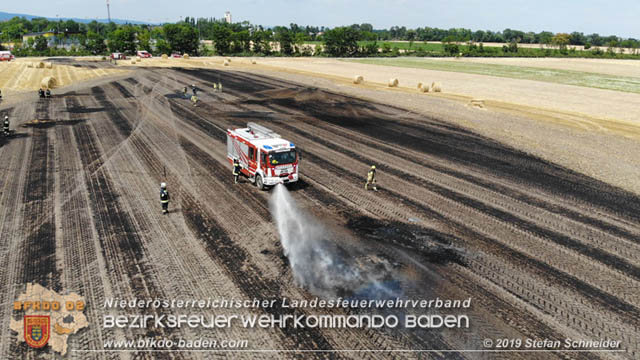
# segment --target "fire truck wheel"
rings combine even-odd
[[[258,189],[263,190],[264,190],[265,187],[264,186],[263,181],[260,175],[256,175],[256,180],[255,182]]]

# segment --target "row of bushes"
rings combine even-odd
[[[446,56],[465,57],[564,57],[587,58],[636,59],[640,59],[640,53],[632,54],[624,54],[617,52],[611,48],[604,50],[597,48],[582,51],[574,48],[546,48],[542,49],[536,48],[521,48],[511,45],[506,45],[502,47],[485,47],[481,44],[463,45],[452,43],[445,43],[440,50],[426,50],[420,47],[402,50],[397,47],[392,47],[387,43],[383,43],[381,47],[374,43],[358,46],[356,52],[350,56],[357,57],[392,57],[403,56],[426,57],[442,57]],[[295,57],[312,56],[320,56],[329,57],[322,45],[318,44],[314,48],[307,46],[294,47],[294,51],[290,55],[277,51],[266,51],[259,53],[244,51],[228,55],[242,57],[265,56],[280,57],[291,56]],[[62,48],[49,48],[40,51],[33,48],[15,48],[13,54],[19,57],[34,56],[87,56],[94,55],[87,49],[73,47],[69,50]],[[202,56],[215,56],[215,50],[202,46],[199,52]],[[160,56],[161,52],[153,52],[153,56]],[[98,55],[109,56],[106,52]]]

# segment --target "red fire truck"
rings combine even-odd
[[[248,177],[260,190],[281,183],[285,184],[297,182],[299,178],[298,171],[298,157],[294,143],[281,138],[280,135],[265,127],[254,123],[248,123],[246,128],[227,129],[227,158],[233,164],[233,159],[238,159],[242,167],[242,173]]]

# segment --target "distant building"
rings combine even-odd
[[[53,30],[49,30],[51,31],[38,32],[28,33],[23,35],[23,43],[25,43],[30,39],[34,39],[38,37],[38,36],[42,36],[48,39],[52,38],[56,36],[57,32]]]
[[[225,14],[225,19],[226,23],[227,23],[231,24],[232,22],[232,16],[230,12],[228,10]]]
[[[15,48],[16,43],[12,42],[2,42],[0,45],[1,46],[6,49],[10,50],[14,50]]]

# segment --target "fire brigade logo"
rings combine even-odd
[[[75,293],[71,293],[63,295],[37,284],[28,283],[25,290],[13,303],[13,311],[15,318],[11,318],[10,329],[16,333],[16,337],[19,342],[25,341],[31,348],[40,348],[48,347],[53,351],[64,357],[68,350],[67,339],[89,325],[84,312],[86,305],[84,298]]]
[[[42,348],[48,343],[50,335],[50,317],[48,316],[25,315],[23,320],[24,322],[24,339],[28,345],[34,348]]]

